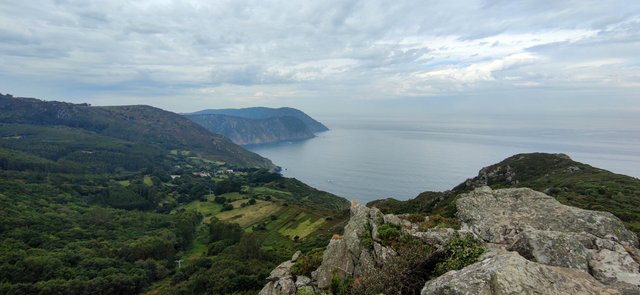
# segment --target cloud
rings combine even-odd
[[[240,1],[157,0],[128,1],[36,0],[0,3],[0,91],[29,96],[49,97],[108,104],[126,99],[179,111],[211,107],[203,104],[252,105],[256,103],[318,107],[330,112],[333,104],[348,102],[355,108],[368,102],[408,103],[418,98],[448,97],[450,101],[467,96],[565,96],[579,97],[587,89],[593,93],[610,93],[626,102],[639,91],[640,4],[633,1],[426,1],[338,0],[307,2],[244,0]]]

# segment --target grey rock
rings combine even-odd
[[[312,275],[319,289],[324,289],[328,288],[334,275],[343,278],[350,276],[360,276],[365,274],[373,269],[387,258],[391,253],[386,249],[378,248],[379,252],[375,253],[375,249],[367,248],[362,245],[361,238],[369,235],[375,246],[379,240],[377,236],[377,229],[382,223],[389,222],[396,222],[401,225],[402,221],[396,216],[390,215],[384,215],[376,208],[369,208],[356,202],[352,202],[351,211],[351,217],[344,230],[344,235],[338,239],[332,239],[324,252],[322,264]]]
[[[502,253],[471,265],[459,271],[451,271],[437,278],[426,283],[420,294],[521,294],[621,294],[618,290],[606,286],[596,280],[587,273],[576,269],[549,266],[529,261],[514,252]]]
[[[328,288],[332,279],[334,274],[342,278],[352,274],[355,268],[355,264],[351,253],[348,249],[347,244],[342,240],[331,240],[324,253],[323,257],[323,261],[319,268],[313,274],[319,288],[324,289]]]
[[[525,188],[492,190],[488,187],[483,187],[466,194],[462,194],[457,201],[458,217],[463,223],[463,228],[468,228],[487,242],[498,243],[510,243],[517,234],[526,230],[541,230],[578,233],[585,232],[603,238],[611,235],[618,241],[628,243],[638,248],[638,239],[634,233],[626,229],[621,221],[611,213],[579,209],[561,204],[552,197],[536,191]]]
[[[302,253],[301,251],[296,251],[293,255],[290,261],[292,262],[296,262],[298,258],[299,258]]]
[[[423,232],[417,232],[412,235],[422,240],[425,243],[430,245],[441,246],[446,244],[456,233],[455,229],[447,228],[433,228]]]
[[[280,279],[280,278],[289,277],[291,276],[290,270],[294,263],[290,261],[285,261],[276,267],[270,274],[267,278],[267,280],[274,281]]]
[[[276,267],[270,274],[266,279],[270,281],[263,288],[258,295],[287,295],[296,293],[296,286],[290,273],[291,267],[295,264],[291,261],[285,261]]]
[[[548,265],[559,266],[579,269],[586,272],[589,268],[588,261],[588,253],[587,249],[580,241],[575,234],[552,231],[529,230],[518,234],[515,238],[515,242],[506,249],[512,251],[516,251],[521,255],[529,260]]]
[[[618,249],[616,252],[608,249],[601,249],[592,253],[589,263],[593,277],[604,283],[614,285],[624,290],[634,290],[640,292],[640,275],[639,271],[640,265],[623,249]]]
[[[621,221],[610,213],[586,210],[563,205],[547,195],[528,189],[510,189],[492,190],[486,186],[467,194],[461,195],[457,202],[458,215],[463,223],[463,227],[469,229],[487,242],[506,245],[508,250],[516,251],[529,260],[543,264],[581,270],[601,282],[625,292],[633,292],[640,291],[640,265],[634,257],[638,243],[636,235],[624,227]]]
[[[384,216],[384,223],[388,223],[401,226],[402,225],[402,221],[398,216],[391,214],[387,214],[385,215]]]
[[[373,244],[375,261],[377,266],[383,266],[387,261],[389,259],[398,254],[390,247],[386,247],[376,242]]]
[[[309,285],[311,283],[311,279],[309,277],[303,276],[297,276],[296,279],[295,285],[298,289],[299,288]]]
[[[288,278],[283,278],[279,280],[267,283],[259,293],[259,295],[291,295],[296,294],[296,287],[291,277],[286,277]]]

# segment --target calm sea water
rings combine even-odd
[[[424,191],[440,191],[450,189],[468,178],[476,175],[481,168],[498,162],[514,154],[528,152],[547,152],[568,154],[575,160],[618,173],[640,177],[640,130],[609,130],[605,128],[571,129],[521,127],[505,124],[497,127],[490,124],[433,122],[397,120],[341,120],[336,118],[322,120],[332,130],[318,134],[316,138],[304,141],[252,146],[249,149],[272,160],[275,164],[283,167],[284,176],[294,177],[314,187],[350,199],[355,199],[364,202],[389,197],[400,199],[412,198]]]

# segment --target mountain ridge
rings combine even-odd
[[[139,143],[161,146],[166,149],[186,149],[203,156],[241,166],[250,166],[268,168],[275,168],[271,161],[236,145],[220,135],[211,133],[204,128],[178,114],[145,105],[125,106],[91,106],[87,104],[77,104],[55,101],[46,101],[33,98],[14,97],[10,95],[0,95],[0,123],[7,123],[41,125],[60,125],[85,130],[112,137]]]
[[[265,119],[275,117],[289,116],[298,118],[308,126],[311,131],[315,133],[330,130],[326,126],[311,117],[305,113],[297,109],[289,107],[272,108],[262,107],[251,107],[247,108],[243,108],[235,109],[231,108],[223,109],[208,109],[182,115],[196,115],[209,114],[226,115],[246,118],[251,119]]]
[[[223,135],[236,144],[243,145],[261,144],[285,141],[294,141],[308,139],[315,137],[314,133],[304,122],[297,118],[292,116],[288,116],[272,117],[260,119],[255,119],[219,114],[194,114],[190,115],[185,115],[186,118],[202,126],[211,132]]]

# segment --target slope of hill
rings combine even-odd
[[[297,109],[285,107],[281,108],[251,107],[253,108],[233,109],[212,109],[204,110],[192,113],[189,115],[206,114],[210,114],[225,115],[253,119],[264,119],[276,117],[294,117],[302,121],[314,133],[328,130],[328,128],[321,123],[315,120],[303,112]]]
[[[0,95],[0,123],[26,124],[30,125],[65,126],[139,144],[145,144],[168,150],[187,150],[201,156],[214,160],[226,162],[239,166],[273,168],[274,166],[269,160],[261,157],[236,145],[219,135],[210,133],[202,127],[177,114],[148,106],[125,106],[93,107],[86,104],[74,104],[54,101],[50,102],[29,98],[18,98],[7,95]]]
[[[514,155],[496,164],[483,168],[476,177],[467,180],[450,191],[442,192],[424,192],[412,200],[402,201],[391,199],[372,201],[368,205],[375,206],[388,213],[414,213],[418,212],[429,213],[438,213],[447,217],[453,217],[455,213],[455,200],[458,194],[470,191],[480,186],[487,185],[494,189],[514,187],[526,187],[549,194],[564,204],[585,209],[607,211],[612,213],[625,222],[625,226],[635,232],[640,232],[640,180],[629,176],[617,174],[585,164],[574,161],[565,154],[530,153]]]
[[[184,116],[214,133],[221,134],[235,143],[241,145],[270,143],[273,142],[299,140],[312,138],[316,135],[299,118],[288,116],[259,119],[252,119],[227,115],[211,114],[194,114]]]
[[[278,262],[299,250],[307,251],[321,246],[346,223],[348,202],[340,197],[314,189],[294,179],[288,179],[267,169],[241,167],[249,162],[233,162],[228,159],[242,152],[242,148],[211,134],[180,116],[149,107],[94,107],[56,102],[48,103],[32,99],[18,99],[8,96],[0,98],[0,272],[0,294],[139,294],[147,291],[153,294],[254,294],[261,288],[264,279]],[[206,149],[227,144],[232,153]],[[193,147],[191,140],[201,144]]]

